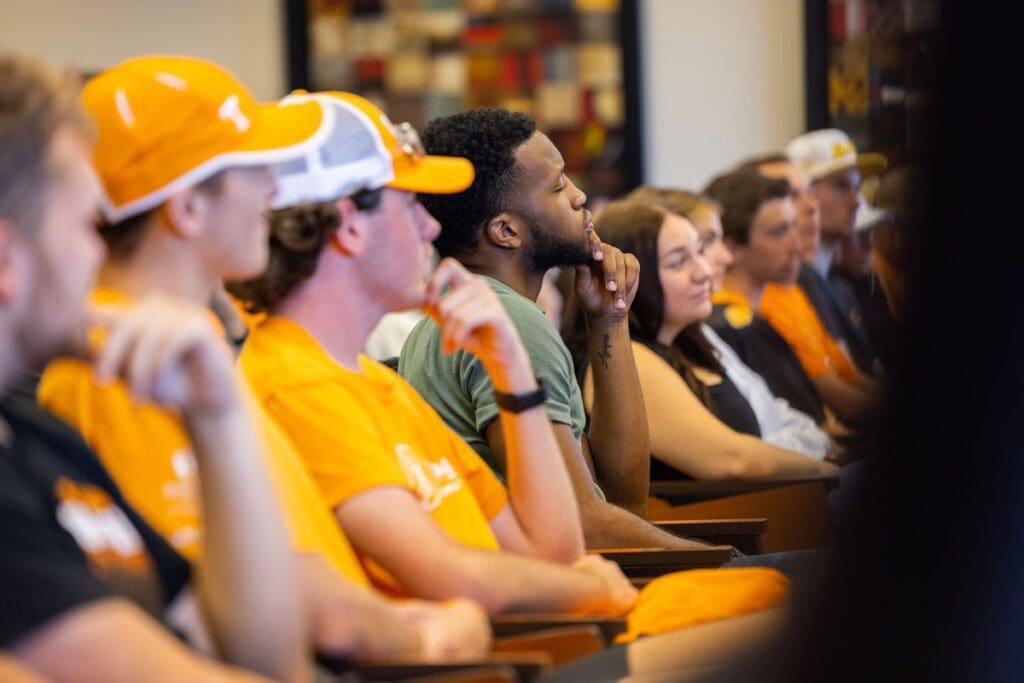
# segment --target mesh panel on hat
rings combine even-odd
[[[333,122],[327,136],[317,149],[303,158],[279,164],[274,168],[279,187],[274,203],[275,208],[307,201],[327,201],[351,195],[361,190],[382,187],[393,179],[394,173],[391,157],[373,126],[363,114],[344,102],[328,97],[319,97],[319,101],[333,112]]]
[[[371,157],[377,157],[379,153],[376,141],[367,128],[365,122],[357,117],[352,111],[336,106],[334,127],[325,143],[320,147],[320,158],[324,168],[352,163]]]

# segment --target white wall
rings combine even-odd
[[[85,70],[96,71],[131,56],[144,53],[188,54],[212,59],[232,71],[261,99],[272,99],[284,95],[286,86],[286,61],[282,4],[281,0],[0,0],[0,51],[35,55]]]
[[[746,156],[779,149],[792,137],[804,131],[803,0],[642,0],[640,4],[641,49],[645,146],[645,175],[648,183],[698,189],[715,174]]]
[[[646,172],[647,182],[699,189],[711,175],[744,156],[777,148],[804,129],[804,98],[802,0],[640,0],[641,15]],[[282,95],[286,86],[286,63],[281,0],[0,0],[0,49],[39,55],[87,70],[98,70],[133,54],[162,51],[208,57],[232,70],[263,100]]]

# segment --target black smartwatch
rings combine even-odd
[[[540,405],[544,403],[546,399],[546,392],[540,378],[535,377],[538,387],[537,389],[529,392],[516,394],[512,393],[505,393],[494,390],[495,402],[499,409],[506,412],[515,413],[520,413]]]

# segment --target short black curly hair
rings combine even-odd
[[[536,121],[527,115],[496,108],[481,108],[433,119],[422,132],[421,137],[426,153],[463,157],[471,161],[475,170],[475,178],[471,186],[461,193],[445,195],[420,194],[420,201],[443,227],[434,244],[441,256],[461,257],[470,253],[478,246],[480,228],[493,216],[510,209],[509,202],[515,191],[519,175],[514,152],[537,131]]]

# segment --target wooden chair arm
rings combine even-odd
[[[628,578],[650,578],[677,571],[701,568],[717,568],[730,559],[731,547],[722,545],[716,545],[705,548],[686,550],[673,550],[657,548],[624,549],[620,548],[608,549],[595,549],[588,552],[597,553],[608,559],[617,563]]]
[[[541,652],[549,655],[552,667],[558,667],[585,656],[597,653],[606,648],[606,642],[597,626],[593,624],[573,625],[540,630],[518,635],[500,637],[495,639],[493,652],[507,654],[529,652]]]
[[[549,671],[552,666],[550,657],[542,652],[495,653],[477,660],[446,663],[428,662],[414,658],[360,662],[353,662],[340,658],[322,655],[317,658],[318,664],[332,673],[347,676],[366,683],[394,681],[419,681],[428,680],[436,682],[475,681],[474,675],[501,676],[511,672],[514,676],[512,680],[525,682],[530,681]]]
[[[750,493],[811,482],[819,482],[827,492],[838,486],[838,476],[797,478],[781,480],[659,480],[650,482],[649,495],[664,499],[670,503],[676,505]]]
[[[767,518],[691,520],[664,520],[652,522],[659,528],[675,535],[699,539],[713,544],[730,545],[748,555],[760,554],[762,550],[761,537],[768,528]]]
[[[793,483],[748,493],[683,504],[671,505],[656,497],[649,497],[645,516],[649,520],[695,520],[767,517],[768,525],[760,540],[760,551],[766,553],[827,546],[832,540],[827,486],[832,483],[819,480],[809,480],[798,484]],[[677,482],[684,485],[692,482]]]
[[[505,666],[489,666],[464,670],[456,672],[427,675],[404,679],[404,683],[519,683],[520,679],[514,668]],[[337,683],[346,683],[343,679]]]
[[[515,614],[498,615],[491,617],[492,631],[496,639],[569,626],[582,626],[591,625],[597,628],[606,645],[611,644],[618,635],[627,629],[625,618],[609,617],[591,617],[552,613],[542,614]]]

